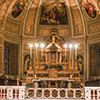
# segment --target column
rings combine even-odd
[[[88,73],[89,69],[87,68],[90,66],[87,66],[87,54],[89,54],[89,52],[87,52],[87,38],[84,42],[84,80],[86,80],[87,79],[88,81],[88,76],[89,78]]]
[[[58,52],[56,52],[56,63],[58,63]]]
[[[23,76],[24,70],[24,51],[23,47],[25,46],[22,39],[21,37],[21,67],[22,65],[21,69],[21,73],[22,79],[24,75]]]
[[[73,71],[75,67],[74,64],[75,60],[74,57],[74,53],[72,49],[72,67]]]
[[[60,60],[58,61],[62,62],[62,52],[60,52]]]
[[[18,50],[18,59],[19,61],[18,61],[18,66],[20,67],[18,68],[18,75],[20,79],[22,76],[23,72],[22,72],[22,68],[24,67],[22,66],[23,60],[22,60],[22,42],[19,44],[19,48],[18,48],[19,50]],[[22,40],[21,40],[22,41]]]
[[[47,56],[48,56],[47,53],[47,51],[45,57],[46,55],[46,65],[48,62],[47,59],[48,61]]]
[[[87,76],[85,77],[87,77],[87,81],[89,81],[89,76],[90,78],[89,74],[90,75],[89,73],[90,69],[89,70],[90,64],[90,54],[89,50],[90,52],[89,44],[87,44],[87,53],[86,53],[84,58],[87,57],[87,61],[86,62],[84,61],[86,64],[86,66],[84,67],[87,67],[87,71],[86,68],[85,68],[84,72],[88,71],[87,72]],[[85,74],[86,74],[85,72],[84,75]],[[86,57],[86,55],[87,55],[87,56]]]
[[[49,51],[49,63],[51,63],[51,55]]]
[[[4,52],[3,54],[4,50],[4,36],[1,32],[0,34],[0,56],[1,54],[0,61],[0,73],[3,73],[3,64]]]

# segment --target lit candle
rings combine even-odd
[[[37,54],[38,50],[38,43],[35,44],[36,50],[36,60],[37,58],[38,52]]]
[[[66,54],[67,48],[67,44],[64,44],[65,52],[65,61],[66,59]]]
[[[29,44],[30,50],[30,60],[32,57],[32,50],[33,44]]]
[[[72,52],[73,44],[69,44],[70,52],[70,60],[72,60]]]
[[[75,59],[77,59],[77,52],[78,44],[76,44],[74,45],[75,49]]]
[[[43,49],[45,45],[43,44],[45,43],[41,43],[40,45],[41,49],[41,60],[43,56]]]

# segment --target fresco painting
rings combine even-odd
[[[40,21],[40,25],[64,25],[68,24],[67,10],[66,7],[65,3],[55,2],[53,3],[48,5],[44,4],[43,3],[41,12]]]
[[[95,18],[97,14],[97,13],[96,9],[93,3],[93,2],[86,0],[88,1],[83,0],[82,2],[83,6],[85,9],[85,10],[87,13],[91,18]]]
[[[13,17],[14,18],[18,17],[22,12],[24,8],[25,2],[23,1],[17,1],[13,7],[12,9],[12,13],[11,13]]]

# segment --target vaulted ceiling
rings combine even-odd
[[[50,30],[55,29],[57,29],[59,33],[60,36],[63,36],[68,38],[71,37],[83,37],[87,35],[89,36],[92,35],[98,34],[100,31],[100,10],[99,12],[100,6],[100,0],[0,0],[0,29],[3,30],[6,35],[10,34],[15,36],[19,37],[20,35],[25,37],[30,36],[34,38],[34,37],[39,36],[37,37],[49,36],[50,34]]]

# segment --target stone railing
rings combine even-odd
[[[84,89],[82,88],[76,88],[78,89],[74,88],[67,88],[69,89],[61,88],[30,88],[26,90],[26,98],[37,99],[83,99],[84,97]]]
[[[100,100],[100,87],[85,87],[85,100]]]
[[[24,86],[0,86],[0,100],[24,100],[28,98],[29,100],[32,99],[72,99],[70,100],[75,99],[73,100],[77,99],[78,100],[86,98],[84,99],[87,100],[100,100],[100,87],[93,87],[77,88],[28,88],[28,89]]]
[[[0,100],[3,99],[3,100],[7,99],[5,100],[12,99],[10,100],[19,99],[21,100],[25,98],[25,86],[0,86]]]

